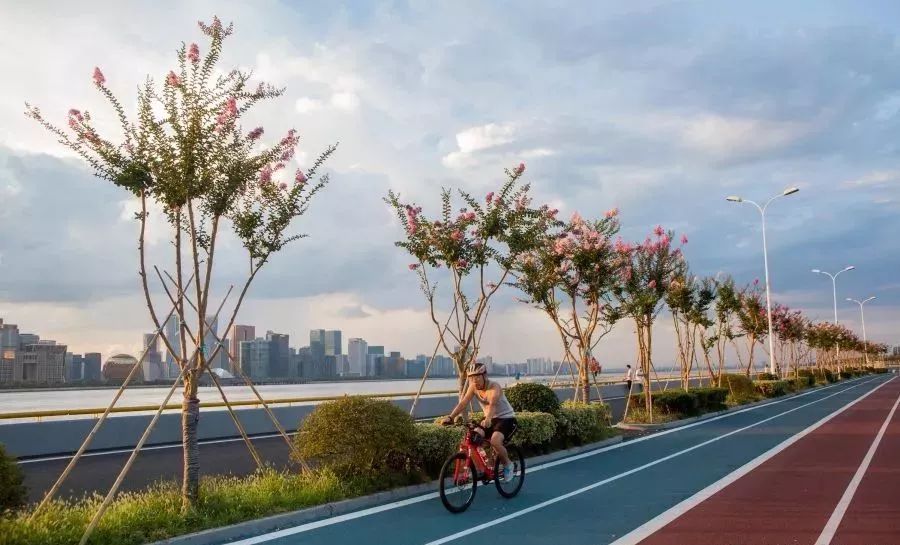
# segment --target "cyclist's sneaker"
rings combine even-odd
[[[504,465],[501,478],[501,479],[508,482],[512,479],[513,475],[513,470],[514,468],[512,463]]]

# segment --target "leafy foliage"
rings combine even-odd
[[[513,408],[517,413],[521,411],[542,412],[554,414],[558,412],[560,408],[560,402],[556,394],[552,389],[545,385],[536,383],[518,383],[506,389],[505,394]]]
[[[27,491],[24,485],[24,476],[17,463],[15,458],[7,453],[4,446],[0,443],[0,516],[6,513],[15,511],[23,507],[27,499]]]

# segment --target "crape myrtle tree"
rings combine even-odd
[[[179,364],[183,385],[182,418],[183,473],[182,506],[188,511],[199,498],[199,454],[197,432],[199,414],[198,383],[210,361],[214,361],[222,345],[206,355],[201,347],[209,326],[204,319],[208,314],[217,246],[221,234],[229,225],[247,253],[247,276],[225,330],[230,329],[251,284],[263,266],[287,244],[303,236],[287,232],[292,220],[306,212],[312,198],[328,183],[328,175],[318,176],[319,167],[336,149],[330,145],[310,166],[287,173],[300,138],[294,128],[268,145],[263,145],[263,127],[245,128],[242,121],[253,106],[281,95],[285,91],[264,83],[251,85],[251,74],[238,70],[223,72],[217,68],[224,40],[233,32],[233,25],[224,26],[217,17],[210,24],[198,23],[209,44],[204,55],[197,43],[183,44],[177,52],[175,67],[158,83],[149,77],[137,90],[137,117],[129,117],[122,102],[112,92],[100,67],[93,70],[93,84],[113,108],[121,128],[121,135],[100,134],[90,113],[72,107],[68,112],[67,126],[59,127],[46,120],[38,108],[27,105],[27,113],[89,164],[96,176],[124,189],[140,200],[138,253],[142,286],[150,315],[158,330],[162,327],[148,281],[144,240],[151,202],[160,207],[171,229],[175,289],[180,295],[175,306],[180,325],[179,342],[162,337],[166,347]],[[196,343],[197,351],[188,353],[188,339]],[[193,310],[184,306],[190,291]],[[195,278],[190,290],[185,277]]]
[[[443,188],[441,195],[441,209],[437,217],[428,217],[416,203],[401,201],[400,195],[390,191],[385,200],[394,210],[404,230],[404,238],[395,244],[409,253],[413,260],[408,269],[416,273],[429,307],[429,315],[437,330],[439,342],[454,361],[458,372],[460,393],[464,392],[466,367],[476,360],[491,301],[502,285],[507,282],[520,256],[534,249],[554,221],[554,212],[545,206],[537,209],[531,207],[530,185],[521,183],[525,168],[523,163],[511,170],[507,168],[505,183],[479,200],[466,191],[457,190],[462,205],[454,204],[453,191]],[[444,324],[438,319],[440,298],[444,293],[453,299]],[[443,293],[438,293],[437,270],[447,271],[449,286]]]
[[[520,300],[545,312],[552,321],[559,334],[567,360],[574,362],[578,370],[578,383],[576,389],[576,398],[589,403],[591,374],[600,370],[592,354],[597,344],[611,329],[619,315],[613,292],[621,277],[621,268],[630,265],[630,253],[621,244],[615,245],[613,238],[619,231],[618,209],[611,209],[599,220],[587,220],[575,211],[570,220],[545,233],[534,249],[521,255],[516,264],[514,285],[526,295]]]
[[[773,307],[772,312],[776,351],[779,355],[778,362],[779,375],[789,374],[796,377],[800,364],[805,358],[809,351],[804,341],[806,329],[809,324],[809,320],[803,316],[802,312],[798,310],[791,310],[787,306],[776,303]]]
[[[673,247],[674,233],[657,226],[651,235],[646,238],[643,243],[632,245],[617,241],[622,252],[627,251],[630,256],[630,263],[622,268],[620,280],[614,289],[623,316],[631,317],[634,321],[637,335],[638,363],[643,374],[643,386],[648,417],[652,423],[652,393],[650,389],[651,371],[655,371],[652,360],[652,326],[662,308],[669,285],[676,278],[684,276],[686,269],[686,264],[681,248]],[[681,241],[683,245],[687,243],[687,238],[682,236]]]
[[[738,344],[734,342],[735,350],[745,374],[749,377],[754,367],[755,352],[757,345],[763,342],[768,331],[766,308],[761,287],[760,288],[758,278],[738,292],[738,305],[736,313],[737,323],[737,330],[740,336],[744,338],[746,342],[747,363],[743,363],[743,354]]]
[[[715,298],[715,289],[709,279],[700,279],[686,271],[685,274],[672,280],[666,293],[665,300],[672,316],[676,339],[676,348],[679,365],[682,388],[688,390],[690,375],[697,358],[698,342],[703,352],[710,376],[713,374],[709,358],[710,345],[706,341],[705,330],[713,324],[708,315],[709,309]]]
[[[714,332],[708,341],[714,344],[716,351],[717,364],[716,373],[716,385],[720,387],[726,366],[726,350],[729,343],[733,344],[740,334],[736,330],[735,323],[740,304],[739,291],[736,287],[734,280],[729,275],[723,278],[714,280],[716,293],[714,308],[715,319]]]

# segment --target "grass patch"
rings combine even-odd
[[[628,414],[624,422],[634,424],[649,424],[651,423],[645,408],[629,408]],[[667,414],[654,411],[652,424],[661,424],[675,421],[684,418],[680,415],[676,414]]]
[[[299,474],[267,470],[248,477],[209,477],[201,479],[200,502],[192,512],[182,515],[179,486],[173,481],[159,483],[141,492],[124,493],[118,496],[102,519],[90,540],[91,545],[135,545],[336,501],[373,492],[385,488],[409,483],[406,478],[384,479],[339,479],[333,472],[325,471]],[[58,500],[46,507],[34,521],[29,521],[30,510],[0,518],[0,540],[6,545],[67,545],[77,543],[103,498],[95,495],[81,500]]]

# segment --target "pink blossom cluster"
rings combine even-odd
[[[409,270],[414,271],[418,269],[419,268],[419,264],[417,263],[412,263],[408,265]]]
[[[223,131],[226,127],[236,119],[238,112],[236,97],[229,97],[217,116],[216,125],[216,131],[219,132]]]
[[[618,216],[619,212],[618,208],[613,208],[606,211],[605,216],[608,219],[610,219]]]
[[[422,207],[414,207],[410,205],[406,205],[406,211],[407,227],[409,235],[415,235],[419,228],[419,215],[422,211]]]
[[[259,183],[261,186],[265,186],[272,182],[273,169],[270,165],[266,165],[260,170],[259,177]]]
[[[526,168],[524,163],[520,163],[516,168],[514,172],[516,176],[520,176],[525,173],[525,168]]]
[[[68,124],[71,129],[76,132],[79,138],[87,141],[95,145],[100,144],[100,139],[95,130],[86,123],[90,120],[88,112],[82,113],[79,109],[71,108],[68,112]]]
[[[278,146],[283,149],[280,160],[284,162],[290,161],[293,157],[295,152],[295,148],[299,141],[299,137],[295,129],[290,129],[285,137],[282,138]]]
[[[187,57],[190,62],[195,64],[199,62],[200,58],[199,46],[195,43],[191,43],[187,55]]]
[[[494,192],[489,192],[486,196],[485,200],[488,205],[493,201],[494,197]]]
[[[252,141],[259,139],[264,133],[263,127],[256,127],[248,133],[247,138]]]
[[[174,71],[170,71],[167,76],[166,84],[172,87],[178,87],[182,84],[180,78],[176,75]]]
[[[302,185],[306,183],[308,179],[306,175],[301,169],[297,169],[295,173],[295,184],[300,185]]]
[[[223,27],[220,19],[214,15],[212,24],[208,25],[202,21],[198,21],[198,25],[204,34],[211,36],[217,32],[221,32]]]
[[[92,75],[94,83],[98,86],[103,86],[106,81],[105,77],[99,67],[95,67]]]

